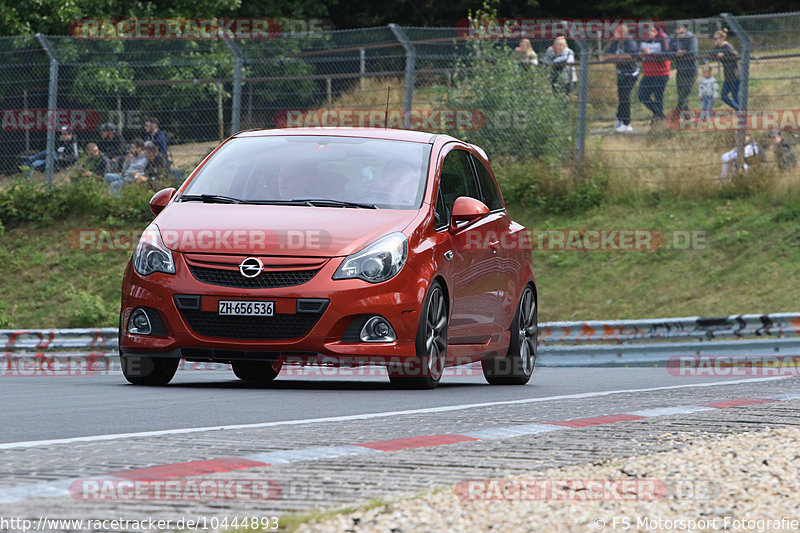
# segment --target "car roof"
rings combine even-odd
[[[362,127],[356,128],[330,127],[308,127],[306,128],[291,128],[256,130],[247,130],[237,133],[235,137],[281,136],[292,135],[320,135],[394,140],[416,142],[430,144],[440,135],[427,132],[395,129],[371,128]],[[445,135],[442,137],[450,137]]]

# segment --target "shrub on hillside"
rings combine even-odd
[[[473,115],[482,114],[486,123],[480,123],[480,118],[468,124],[468,128],[446,132],[481,146],[491,156],[503,154],[523,159],[527,158],[555,162],[571,159],[574,153],[574,121],[570,117],[568,97],[560,92],[554,92],[546,75],[548,68],[523,68],[514,57],[511,49],[505,42],[475,41],[473,45],[472,59],[458,66],[454,75],[454,86],[443,94],[444,108],[473,111]]]

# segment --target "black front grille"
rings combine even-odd
[[[253,278],[244,277],[238,270],[226,270],[189,265],[190,270],[195,278],[202,282],[214,285],[237,288],[271,288],[297,286],[307,282],[316,275],[320,269],[280,271],[265,271]]]
[[[206,312],[198,310],[184,309],[180,312],[191,328],[198,334],[211,337],[235,339],[270,340],[286,340],[295,339],[305,336],[313,327],[320,317],[322,313],[282,314],[277,314],[271,317],[257,316],[232,316],[220,315],[215,312]]]

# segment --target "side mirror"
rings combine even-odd
[[[471,223],[484,217],[491,213],[489,209],[483,202],[473,198],[464,196],[456,198],[451,211],[450,224],[450,231],[454,231],[458,229],[458,225],[464,222]]]
[[[161,190],[154,194],[149,203],[150,211],[156,216],[166,207],[176,191],[176,188],[167,188]]]

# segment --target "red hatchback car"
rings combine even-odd
[[[157,217],[141,237],[124,275],[120,317],[120,352],[125,378],[133,384],[164,385],[173,378],[180,360],[230,363],[237,378],[266,382],[277,377],[283,364],[385,365],[393,385],[406,388],[434,388],[445,367],[481,361],[485,378],[492,384],[527,384],[534,368],[537,348],[537,295],[527,230],[510,219],[483,150],[447,135],[384,129],[311,128],[241,132],[218,146],[179,188],[156,192],[149,206]]]

